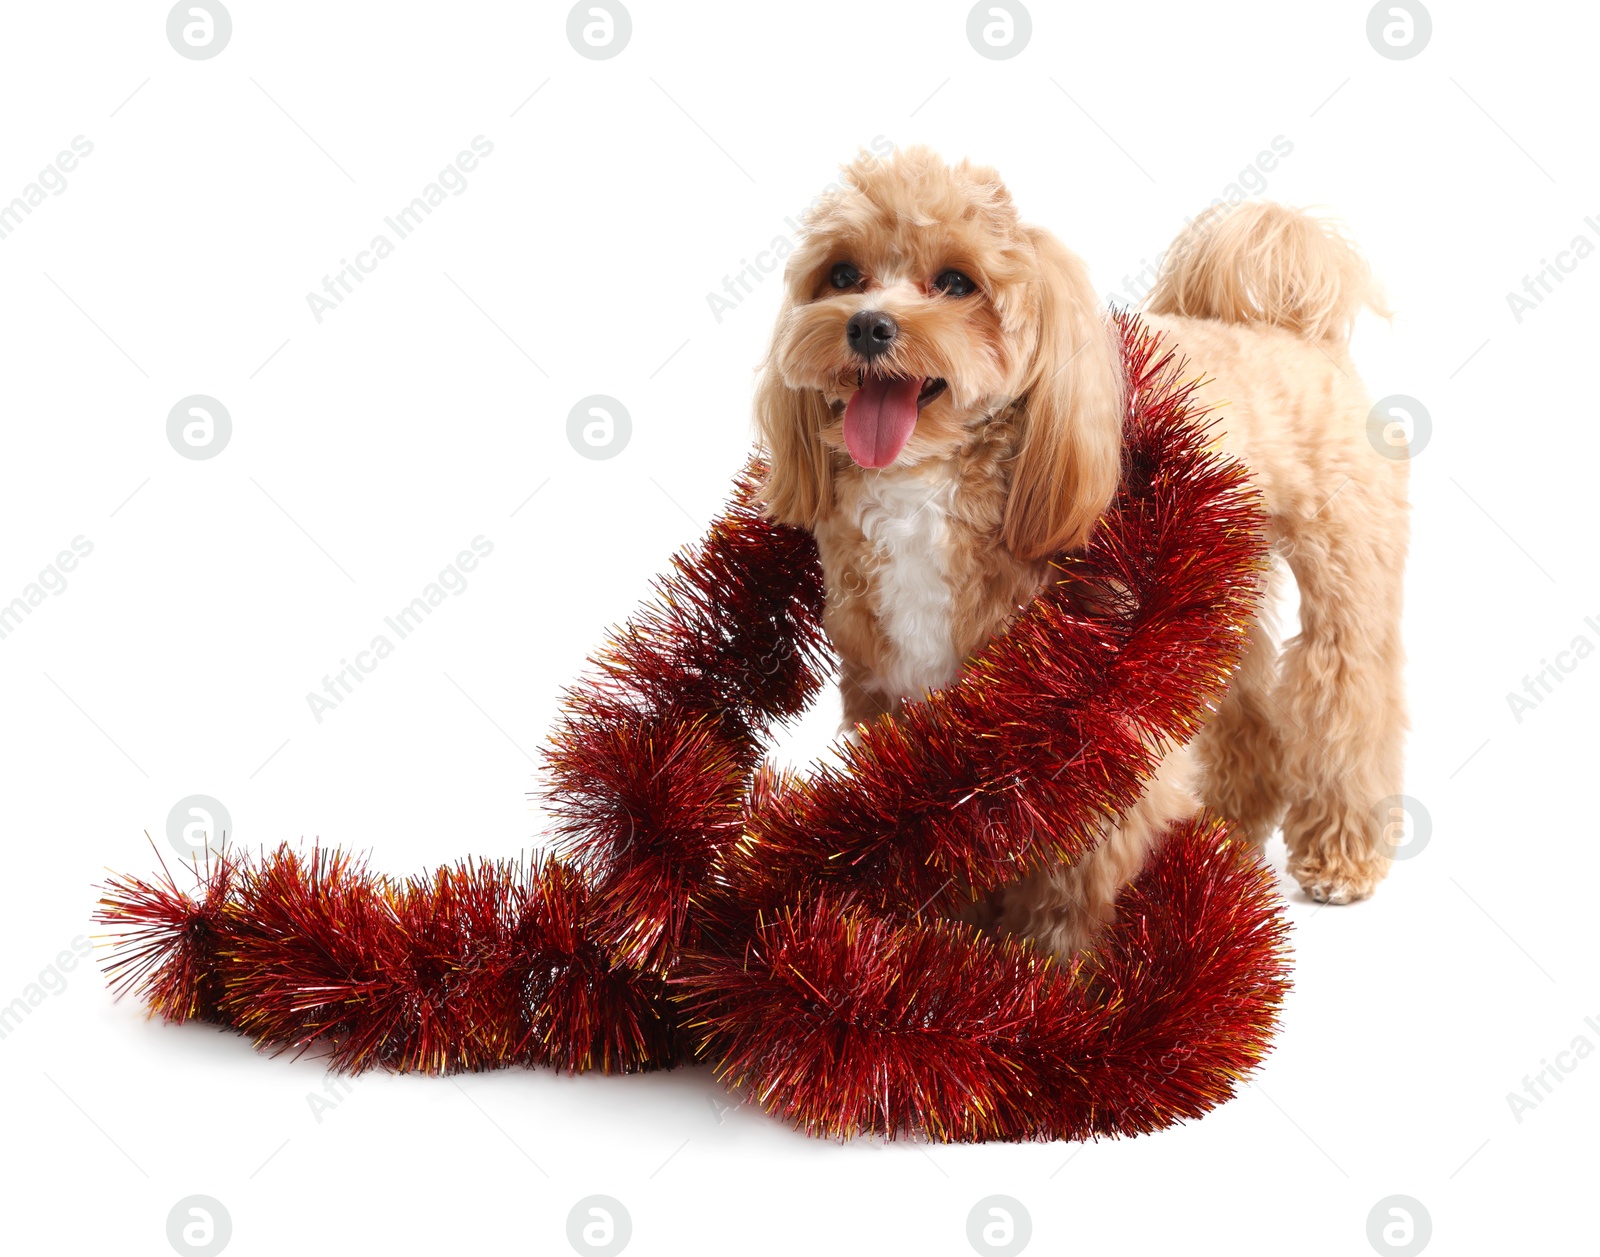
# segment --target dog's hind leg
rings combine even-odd
[[[1299,586],[1301,630],[1283,651],[1280,679],[1270,701],[1282,718],[1282,780],[1288,807],[1283,823],[1290,872],[1310,897],[1320,902],[1345,903],[1368,896],[1388,871],[1389,855],[1382,833],[1390,815],[1387,801],[1401,794],[1405,718],[1401,629],[1402,582],[1408,530],[1404,463],[1389,462],[1362,447],[1345,463],[1350,473],[1315,511],[1303,519],[1278,519],[1287,544],[1283,547]]]
[[[1233,822],[1239,834],[1260,846],[1275,832],[1284,814],[1285,796],[1282,768],[1284,714],[1274,705],[1273,692],[1279,680],[1278,650],[1272,601],[1281,582],[1281,569],[1272,568],[1262,577],[1262,610],[1249,629],[1246,647],[1224,698],[1193,743],[1201,775],[1200,791],[1209,809]]]

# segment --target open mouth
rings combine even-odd
[[[891,464],[911,438],[919,411],[946,390],[946,381],[938,378],[863,376],[847,404],[843,421],[844,440],[851,457],[863,468],[882,468]]]

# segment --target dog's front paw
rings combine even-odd
[[[1287,869],[1307,895],[1317,903],[1346,904],[1368,898],[1388,871],[1388,861],[1379,857],[1359,860],[1348,857],[1310,853],[1291,857]]]

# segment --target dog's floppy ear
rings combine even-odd
[[[1115,493],[1120,477],[1123,389],[1119,359],[1111,333],[1082,261],[1041,228],[1024,228],[1036,254],[1035,307],[1037,346],[1022,396],[1021,445],[1012,466],[1011,487],[1003,524],[1004,544],[1018,558],[1033,560],[1083,545]]]
[[[755,392],[754,419],[758,437],[765,448],[769,466],[758,495],[768,514],[778,522],[811,529],[833,493],[832,454],[818,436],[831,417],[825,398],[818,390],[790,388],[783,380],[776,361],[778,340],[777,335],[761,372]]]

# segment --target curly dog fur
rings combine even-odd
[[[756,422],[771,463],[763,497],[771,515],[815,534],[827,582],[826,627],[843,660],[841,685],[847,731],[957,679],[963,666],[1048,580],[1050,555],[1083,544],[1115,490],[1120,464],[1121,383],[1105,319],[1083,263],[1045,230],[1024,224],[995,171],[914,148],[848,165],[841,189],[818,202],[785,272],[785,300],[757,391]],[[1282,825],[1291,873],[1313,899],[1340,904],[1368,896],[1388,870],[1377,804],[1401,791],[1403,712],[1400,610],[1407,537],[1406,460],[1381,457],[1366,440],[1369,400],[1348,356],[1350,328],[1361,307],[1384,310],[1363,258],[1334,226],[1274,203],[1245,203],[1203,213],[1169,250],[1144,315],[1205,378],[1198,400],[1214,408],[1217,440],[1250,468],[1270,514],[1271,540],[1294,574],[1301,595],[1300,632],[1280,653],[1267,612],[1252,628],[1243,662],[1212,718],[1190,745],[1155,747],[1164,758],[1145,795],[1079,865],[1042,869],[973,905],[973,920],[1069,957],[1089,946],[1164,828],[1208,803],[1260,843]]]

